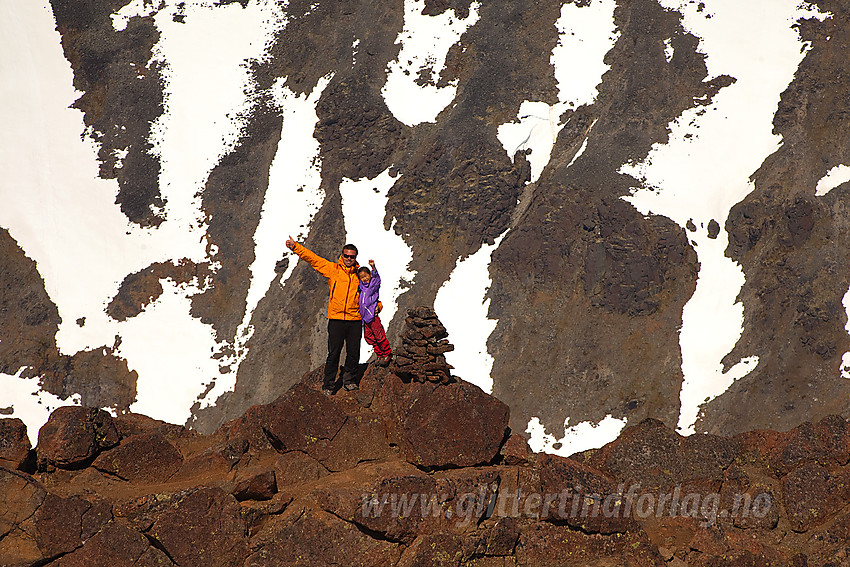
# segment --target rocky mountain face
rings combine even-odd
[[[567,458],[531,452],[523,436],[511,432],[508,406],[464,381],[404,381],[387,369],[369,366],[360,378],[360,390],[327,396],[321,392],[322,368],[314,369],[271,404],[255,406],[209,435],[132,413],[115,416],[96,408],[69,405],[55,410],[39,432],[34,450],[19,419],[0,419],[0,564],[10,567],[109,565],[114,567],[192,565],[224,566],[321,565],[500,567],[517,565],[762,566],[848,565],[850,518],[846,507],[850,470],[850,423],[834,415],[784,432],[758,430],[729,437],[701,434],[682,437],[658,420],[648,419],[626,429],[614,443]]]
[[[511,429],[522,432],[533,415],[554,432],[565,424],[614,417],[639,426],[617,441],[627,454],[641,436],[658,436],[688,452],[691,445],[647,417],[676,427],[683,376],[679,338],[684,306],[694,293],[700,267],[691,237],[695,230],[729,233],[726,254],[743,268],[744,333],[723,364],[756,354],[758,367],[704,406],[695,430],[728,436],[754,429],[789,430],[807,421],[822,423],[785,434],[763,433],[769,445],[760,448],[751,436],[712,439],[710,474],[673,473],[672,481],[765,488],[782,503],[778,524],[753,528],[764,537],[746,553],[767,553],[778,533],[797,542],[825,526],[799,516],[812,494],[766,463],[784,453],[778,448],[839,423],[826,415],[849,415],[850,382],[839,377],[842,356],[850,347],[842,298],[849,288],[846,183],[815,197],[814,186],[835,165],[850,163],[847,56],[850,12],[845,1],[813,0],[811,5],[830,17],[802,19],[793,25],[808,48],[774,115],[773,129],[783,142],[752,175],[754,190],[717,224],[682,227],[663,215],[644,215],[624,199],[640,182],[620,169],[670,138],[670,124],[686,111],[708,106],[737,79],[710,75],[697,37],[685,28],[682,14],[653,0],[618,0],[613,15],[617,34],[594,102],[564,110],[549,162],[533,182],[527,149],[510,157],[497,137],[499,126],[516,120],[522,101],[559,101],[550,55],[556,46],[562,2],[425,0],[422,14],[478,18],[450,50],[437,80],[423,69],[420,84],[457,85],[456,98],[432,121],[408,127],[390,111],[381,92],[404,25],[403,2],[290,0],[284,8],[287,22],[263,58],[250,64],[256,96],[236,146],[216,163],[200,195],[206,231],[206,262],[177,258],[128,275],[105,309],[116,322],[132,318],[157,299],[164,282],[204,281],[204,291],[192,297],[192,315],[210,326],[231,354],[247,307],[254,239],[283,127],[270,90],[278,82],[305,97],[330,76],[316,106],[324,201],[310,223],[305,245],[325,257],[336,257],[344,231],[340,188],[341,180],[394,176],[383,221],[411,247],[414,279],[398,301],[398,314],[387,326],[391,341],[399,340],[407,307],[431,304],[458,261],[504,235],[490,262],[490,317],[499,321],[489,339],[494,395],[511,409]],[[51,469],[32,477],[6,471],[6,485],[20,488],[33,512],[2,524],[31,543],[29,562],[52,557],[70,565],[122,538],[152,561],[183,563],[182,553],[199,553],[203,545],[179,550],[166,542],[196,506],[237,511],[211,558],[238,557],[262,565],[264,554],[290,548],[279,543],[335,534],[372,556],[417,558],[430,548],[430,518],[420,526],[355,520],[351,502],[322,503],[323,482],[356,492],[385,481],[391,485],[543,482],[568,483],[577,470],[602,483],[614,483],[620,469],[597,453],[587,465],[545,459],[518,464],[499,454],[502,431],[494,431],[488,451],[455,464],[443,458],[417,463],[401,438],[380,439],[368,420],[394,421],[373,408],[389,395],[420,396],[388,375],[368,375],[383,388],[336,400],[322,400],[304,385],[289,388],[324,360],[324,280],[300,262],[282,287],[279,274],[249,318],[253,329],[232,391],[192,415],[190,426],[209,436],[119,417],[113,442],[69,464],[39,450],[39,462]],[[111,18],[125,0],[50,0],[88,131],[99,147],[100,177],[118,180],[117,204],[131,224],[153,230],[163,221],[159,158],[149,150],[152,124],[164,111],[163,63],[150,56],[159,36],[153,14],[129,18],[126,29],[116,29]],[[134,400],[136,376],[110,346],[68,356],[55,347],[58,316],[36,267],[7,231],[2,230],[0,371],[42,377],[42,387],[64,398],[78,393],[84,406],[127,408]],[[560,537],[616,555],[634,552],[646,565],[661,561],[657,546],[680,550],[684,539],[701,538],[693,553],[719,555],[744,544],[729,521],[698,530],[690,520],[671,526],[632,524],[603,537],[595,530],[576,531],[560,520],[526,523],[506,519],[481,521],[441,538],[467,562],[473,555],[539,558]],[[293,449],[251,420],[277,405],[314,405],[335,419],[313,445]],[[96,549],[81,535],[60,549],[38,547],[38,512],[45,505],[55,506],[103,543]],[[156,470],[125,471],[118,455],[131,440],[170,464]],[[809,463],[825,487],[839,481],[847,456],[829,465]],[[368,438],[372,454],[347,454],[336,434]],[[172,487],[162,499],[136,492],[137,476]],[[242,482],[258,482],[269,500],[235,497]],[[198,458],[215,467],[208,480],[191,479]],[[92,502],[82,486],[97,486],[104,491]],[[459,384],[438,392],[472,395]],[[436,434],[422,423],[417,443]],[[593,1],[577,0],[565,3],[589,10]],[[364,460],[359,477],[344,472]]]

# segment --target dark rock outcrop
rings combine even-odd
[[[616,441],[593,453],[588,459],[588,463],[630,483],[641,482],[646,490],[670,490],[673,486],[697,480],[710,480],[718,482],[723,478],[723,472],[739,453],[737,440],[708,435],[695,435],[684,437],[672,431],[657,420],[648,419],[623,431]]]
[[[0,373],[13,374],[26,365],[39,369],[42,363],[55,349],[55,334],[61,321],[58,310],[47,294],[42,276],[38,272],[36,263],[26,255],[6,229],[0,227],[0,255],[4,268],[0,273],[0,328],[3,332],[0,348]]]
[[[39,377],[39,386],[64,400],[77,393],[83,405],[110,407],[125,409],[135,400],[137,372],[128,370],[127,361],[115,355],[116,345],[105,345],[101,348],[81,351],[71,356],[59,352],[55,337],[61,320],[57,308],[48,295],[36,262],[28,258],[6,229],[0,228],[0,261],[4,267],[0,276],[0,372],[7,374],[19,373],[24,380]]]
[[[164,220],[164,215],[156,211],[165,205],[159,186],[160,163],[149,141],[155,120],[164,112],[164,85],[162,79],[162,63],[152,56],[152,49],[161,36],[151,16],[131,18],[123,31],[114,30],[111,16],[124,5],[121,0],[79,3],[74,0],[53,0],[51,4],[65,55],[74,70],[74,88],[83,93],[73,106],[81,111],[89,134],[98,145],[99,175],[105,179],[117,179],[119,186],[116,202],[130,221],[146,227],[157,226]],[[122,153],[126,156],[122,160],[118,156]]]
[[[688,221],[684,229],[664,216],[643,214],[625,200],[643,181],[621,173],[623,164],[640,162],[670,138],[670,124],[693,112],[711,111],[715,97],[736,83],[736,76],[711,76],[699,41],[679,13],[650,0],[616,2],[610,34],[617,38],[603,59],[607,67],[593,99],[549,118],[558,132],[546,168],[532,178],[530,148],[504,149],[499,127],[515,121],[524,101],[556,104],[561,98],[550,55],[559,42],[560,4],[531,1],[427,0],[421,14],[476,18],[448,51],[441,71],[430,61],[417,73],[417,85],[457,86],[455,98],[433,121],[409,127],[393,115],[382,92],[406,22],[402,3],[294,0],[281,7],[286,19],[264,55],[249,64],[251,87],[237,140],[217,159],[200,194],[208,257],[195,263],[172,258],[127,275],[108,310],[118,321],[137,316],[160,292],[162,279],[204,281],[192,300],[192,315],[215,329],[221,372],[234,371],[224,360],[245,347],[234,390],[192,412],[191,426],[207,434],[256,405],[274,401],[323,358],[322,279],[300,261],[282,286],[284,259],[249,321],[253,333],[245,346],[236,333],[245,316],[255,254],[253,241],[269,186],[269,172],[276,155],[285,153],[276,89],[285,88],[295,96],[315,95],[321,204],[302,234],[305,244],[324,257],[335,258],[346,232],[340,188],[346,179],[373,179],[387,171],[393,180],[382,224],[410,246],[413,281],[403,283],[395,320],[385,321],[391,341],[401,337],[408,308],[430,304],[459,261],[503,236],[490,264],[489,318],[499,320],[488,342],[495,394],[512,408],[513,428],[522,431],[534,416],[550,431],[560,430],[565,420],[598,422],[608,415],[635,424],[648,417],[676,424],[683,376],[678,336],[685,304],[693,294],[699,267],[689,234],[704,230],[711,239],[729,235],[727,254],[743,268],[744,334],[722,363],[728,368],[744,357],[759,356],[758,366],[703,408],[697,431],[728,435],[756,428],[785,430],[830,414],[849,416],[850,383],[838,378],[848,339],[842,297],[849,286],[845,183],[820,196],[813,189],[831,168],[850,162],[846,133],[848,14],[837,0],[817,0],[811,5],[830,17],[801,14],[792,26],[806,52],[773,115],[774,133],[784,141],[751,175],[755,188],[722,219]],[[154,230],[165,220],[159,159],[150,136],[168,104],[162,57],[152,55],[159,39],[158,17],[191,23],[192,11],[145,4],[151,15],[131,17],[122,31],[112,21],[123,2],[50,1],[79,100],[87,136],[96,143],[100,177],[118,180],[117,204],[131,223]],[[63,399],[80,393],[83,405],[127,409],[135,398],[135,377],[113,343],[66,357],[54,344],[59,312],[45,292],[38,270],[5,232],[0,247],[6,269],[0,289],[0,372],[41,378],[39,385]],[[596,10],[596,2],[576,1],[569,9]],[[416,369],[436,379],[448,368]],[[233,2],[218,2],[203,9],[222,10]]]

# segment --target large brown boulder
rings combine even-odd
[[[360,380],[360,390],[349,392],[341,391],[329,398],[333,405],[333,413],[344,418],[344,423],[333,438],[322,439],[305,447],[305,452],[318,461],[331,472],[341,471],[353,467],[362,462],[379,460],[394,454],[395,450],[390,447],[383,418],[375,412],[373,402],[382,389],[388,375],[387,369],[371,366],[366,369]],[[311,373],[307,378],[312,379],[309,395],[314,396],[320,384],[321,377]]]
[[[541,501],[539,505],[541,519],[546,520],[564,522],[568,525],[588,533],[610,533],[625,532],[636,528],[636,523],[632,520],[623,485],[619,485],[616,479],[598,470],[570,459],[548,454],[541,454],[535,470],[539,476]]]
[[[175,565],[164,552],[152,545],[144,535],[116,521],[111,521],[92,537],[86,541],[82,547],[71,553],[60,557],[56,562],[50,564],[59,567],[91,567],[98,566],[121,567],[171,567]]]
[[[516,548],[516,563],[528,567],[549,567],[556,565],[563,567],[584,567],[590,565],[627,565],[637,567],[661,567],[666,564],[658,551],[642,531],[605,537],[572,530],[564,526],[558,526],[544,521],[531,526],[522,533]]]
[[[850,425],[842,416],[830,415],[814,424],[806,422],[786,432],[763,430],[755,430],[742,433],[735,438],[741,446],[739,460],[756,464],[767,469],[775,478],[781,478],[797,467],[807,462],[820,461],[842,466],[847,464],[850,459]]]
[[[155,419],[142,414],[134,413],[131,412],[117,415],[113,420],[121,438],[123,439],[135,435],[147,433],[159,433],[169,440],[173,440],[179,438],[187,438],[196,437],[197,433],[182,426]]]
[[[405,458],[414,465],[429,469],[454,466],[471,466],[492,462],[497,456],[508,431],[509,409],[504,403],[485,393],[478,387],[465,381],[443,384],[413,382],[405,383],[396,376],[390,374],[372,407],[385,417],[389,439],[398,444]]]
[[[832,470],[818,463],[809,462],[797,468],[784,477],[782,481],[782,488],[785,508],[793,531],[804,532],[815,526],[821,525],[845,505],[850,497],[850,472],[841,469]]]
[[[504,517],[498,519],[485,533],[481,545],[480,552],[487,556],[500,557],[513,556],[514,552],[520,533],[520,524],[516,517]]]
[[[74,468],[95,457],[101,450],[115,446],[119,441],[119,435],[111,415],[104,410],[78,406],[63,406],[54,411],[39,432],[37,450],[39,468],[43,469],[49,466],[61,468]]]
[[[21,523],[31,517],[43,502],[47,494],[42,486],[26,474],[15,472],[0,468],[0,539]]]
[[[396,565],[401,551],[400,544],[371,537],[352,524],[320,510],[296,510],[286,515],[268,531],[244,564],[253,567],[276,567],[282,565],[302,566],[325,565],[344,565],[354,567],[367,567],[383,565]]]
[[[167,480],[179,469],[183,462],[183,458],[179,450],[158,433],[143,434],[133,435],[123,440],[119,446],[102,452],[91,464],[94,468],[128,481],[143,483],[163,482]]]
[[[325,510],[340,518],[353,523],[370,533],[378,534],[385,539],[409,545],[418,535],[448,533],[464,536],[475,531],[480,521],[493,512],[501,479],[498,471],[486,467],[456,469],[428,474],[403,461],[392,461],[367,465],[358,469],[359,473],[355,478],[344,477],[338,480],[331,480],[313,491],[312,498]]]
[[[360,462],[381,459],[393,453],[388,441],[383,420],[369,408],[375,391],[380,385],[375,376],[368,373],[362,380],[362,390],[354,392],[341,391],[331,398],[318,391],[318,384],[311,384],[312,373],[271,404],[251,407],[243,417],[223,426],[220,431],[227,439],[227,446],[246,442],[250,452],[254,453],[274,450],[282,454],[297,452],[309,455],[329,471],[341,471],[355,466]],[[372,374],[386,375],[386,369]]]
[[[408,544],[422,531],[438,531],[433,526],[441,521],[440,517],[443,513],[444,495],[438,492],[436,479],[405,462],[397,460],[367,464],[360,468],[356,477],[331,478],[314,491],[313,497],[320,507],[335,516],[361,527],[364,531],[379,535],[381,539]]]
[[[281,453],[292,451],[303,451],[309,454],[316,444],[334,438],[346,421],[346,416],[340,412],[332,400],[320,392],[302,382],[297,384],[276,400],[268,404],[251,407],[242,417],[223,425],[220,431],[224,433],[230,442],[247,440],[251,449],[255,451],[274,449]]]
[[[528,444],[528,440],[526,437],[516,433],[512,433],[502,447],[500,452],[503,462],[508,465],[526,466],[530,464],[534,454]]]
[[[305,453],[294,451],[279,456],[274,467],[277,483],[279,487],[300,485],[301,484],[314,481],[329,474],[329,471],[319,462]]]
[[[12,469],[20,469],[26,462],[30,452],[31,446],[27,433],[26,425],[19,418],[2,418],[0,421],[0,466]]]
[[[148,532],[178,565],[202,565],[209,567],[238,565],[247,553],[246,526],[239,505],[234,497],[219,489],[202,487],[174,495],[169,502],[158,510],[155,521]]]
[[[26,474],[15,472],[0,468],[0,557],[3,561],[1,565],[17,566],[32,565],[44,558],[32,535],[35,530],[33,516],[43,502],[47,493],[41,485]]]
[[[102,526],[112,519],[111,507],[105,501],[99,501],[94,504],[76,495],[65,498],[49,493],[35,515],[38,545],[45,557],[50,558],[68,553],[82,546],[84,542],[100,530]]]

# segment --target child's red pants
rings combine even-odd
[[[390,357],[392,354],[391,348],[386,336],[383,326],[377,315],[370,323],[363,323],[363,335],[367,343],[373,347],[378,358]]]

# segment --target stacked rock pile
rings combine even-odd
[[[454,346],[447,340],[448,333],[432,309],[424,306],[409,309],[405,328],[401,335],[402,345],[395,355],[392,371],[403,379],[421,382],[430,382],[447,383],[452,381],[450,371],[453,367],[446,362],[444,353],[454,350]]]

